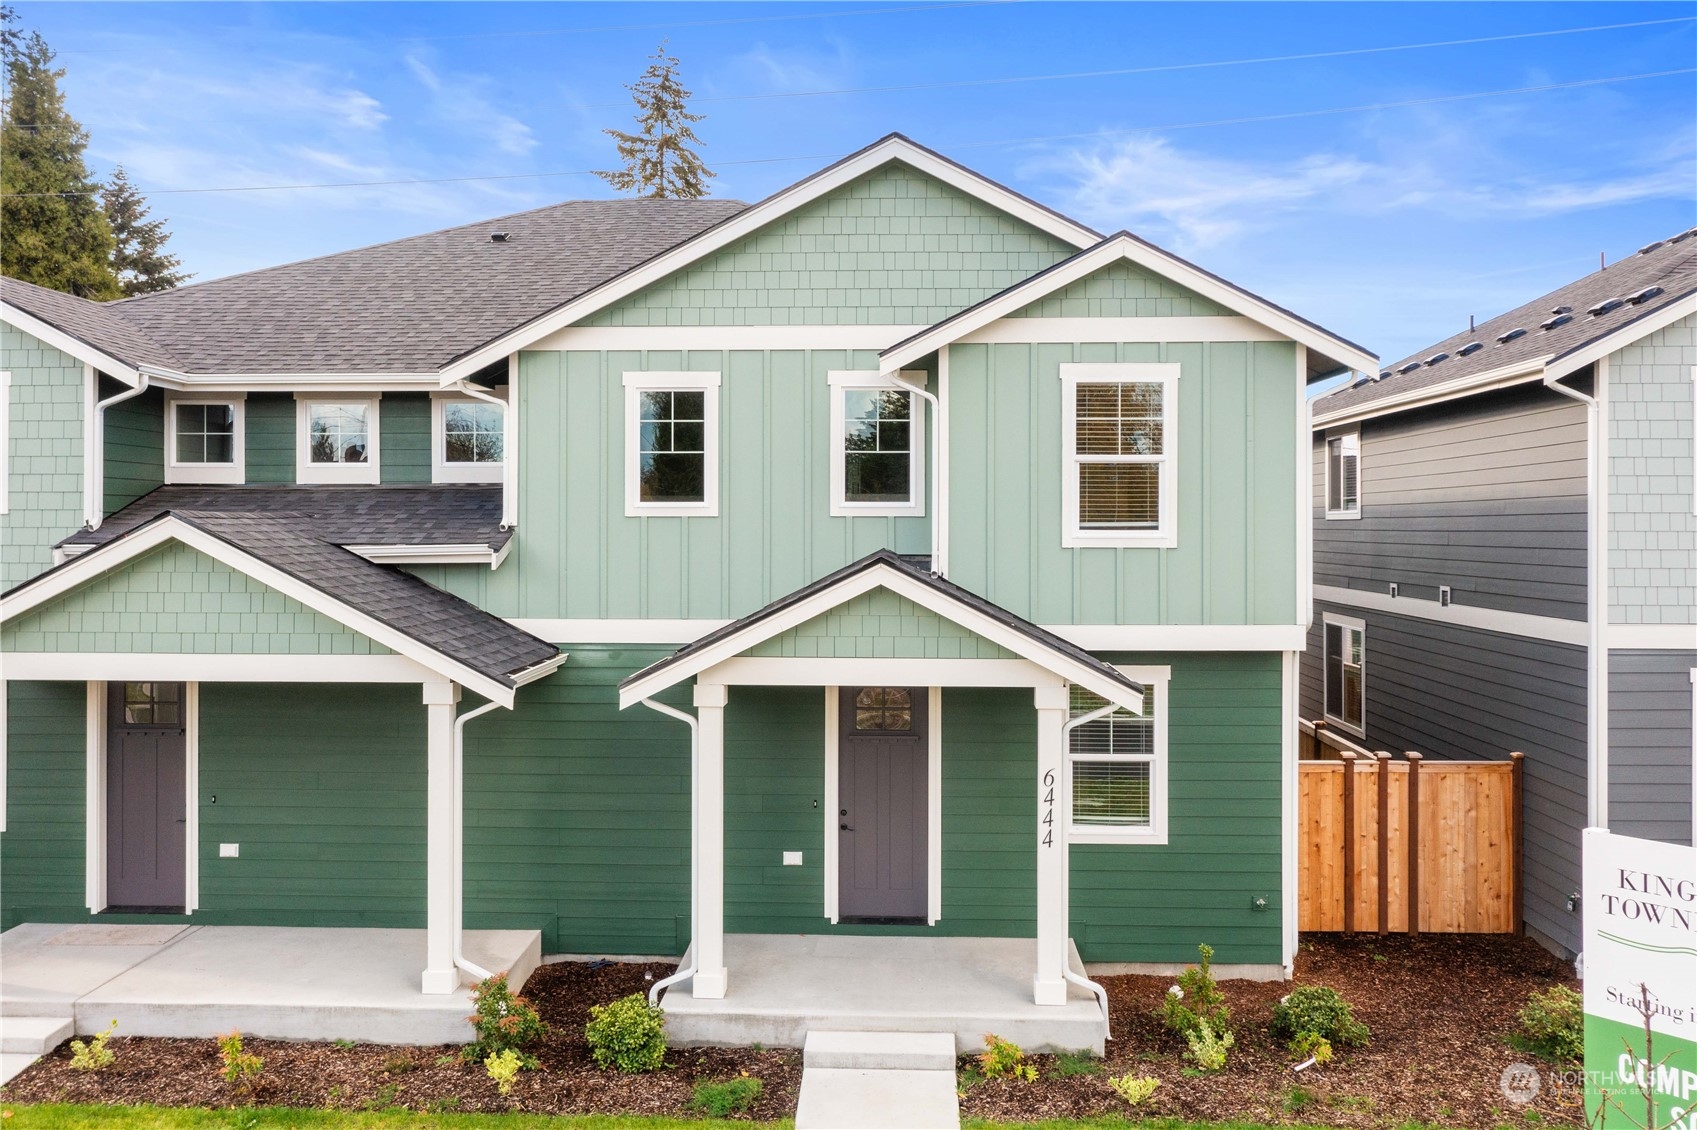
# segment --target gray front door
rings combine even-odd
[[[925,688],[868,687],[843,689],[840,706],[839,779],[839,864],[838,909],[840,919],[925,920],[927,912],[928,786]]]
[[[186,872],[186,704],[183,683],[112,683],[109,688],[107,758],[107,909],[182,912],[185,906]]]

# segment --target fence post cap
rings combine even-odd
[[[1353,752],[1345,750],[1346,751],[1340,751],[1340,760],[1351,761],[1355,761],[1358,755]]]
[[[1520,760],[1526,758],[1524,752],[1518,751],[1514,751],[1509,754],[1510,760]]]
[[[1392,756],[1388,751],[1378,751],[1372,756],[1381,761],[1388,761]]]
[[[1422,760],[1422,756],[1419,752],[1413,751],[1409,751],[1405,753],[1405,757],[1412,762],[1418,762]]]

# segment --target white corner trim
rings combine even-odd
[[[1697,651],[1697,624],[1611,624],[1608,628],[1608,650],[1652,650]]]
[[[1281,660],[1282,699],[1281,738],[1281,909],[1282,964],[1285,980],[1294,977],[1294,960],[1299,948],[1300,882],[1298,830],[1300,785],[1298,764],[1300,745],[1297,740],[1297,726],[1300,715],[1300,651],[1292,650],[1284,653]]]
[[[1178,543],[1178,475],[1180,464],[1179,383],[1183,367],[1176,362],[1140,363],[1063,363],[1058,366],[1061,385],[1061,446],[1062,456],[1061,543],[1063,547],[1174,548]],[[1137,459],[1141,462],[1154,462],[1160,471],[1157,528],[1150,530],[1102,530],[1082,528],[1079,488],[1080,465],[1087,461],[1110,461],[1106,456],[1080,456],[1077,451],[1077,385],[1085,383],[1115,383],[1146,382],[1162,384],[1162,451],[1158,457]],[[1132,456],[1113,461],[1133,461]]]
[[[1536,358],[1500,368],[1391,395],[1359,405],[1328,411],[1315,411],[1311,426],[1316,430],[1378,417],[1542,379],[1545,375],[1545,358]],[[1323,403],[1324,396],[1317,403]]]
[[[1222,316],[1003,318],[964,335],[951,344],[1058,343],[1127,342],[1131,343],[1284,341],[1285,336],[1248,317]]]
[[[927,846],[927,925],[934,926],[942,918],[943,844],[943,742],[942,723],[943,687],[930,685],[927,689],[927,773],[928,777]]]
[[[1590,344],[1577,348],[1569,353],[1551,358],[1546,367],[1547,379],[1557,380],[1605,358],[1650,334],[1658,331],[1685,317],[1697,314],[1697,294],[1691,294],[1620,326]]]
[[[924,389],[928,375],[922,371],[881,374],[875,371],[829,370],[826,376],[829,389],[829,513],[834,517],[923,517],[926,512],[927,437],[931,421],[926,418],[929,403],[914,387]],[[909,405],[909,501],[902,503],[874,503],[852,502],[846,500],[846,393],[852,390],[885,390],[907,392]]]
[[[200,887],[199,858],[200,826],[199,796],[200,736],[200,682],[185,681],[185,738],[185,914],[191,914],[199,908]]]
[[[1314,600],[1341,606],[1451,624],[1462,627],[1585,647],[1588,640],[1587,622],[1484,608],[1454,603],[1444,607],[1435,601],[1417,599],[1405,596],[1391,597],[1384,593],[1329,586],[1315,585],[1313,592]]]
[[[245,393],[231,393],[216,395],[190,395],[166,390],[164,397],[164,424],[163,481],[167,484],[245,484],[245,442],[246,436]],[[232,461],[228,463],[182,463],[177,460],[177,407],[194,405],[229,406],[233,412]]]
[[[924,329],[924,325],[662,326],[567,327],[523,348],[527,351],[550,351],[755,350],[759,351],[880,350]]]
[[[37,338],[52,347],[132,387],[140,383],[141,375],[138,369],[95,347],[8,303],[0,302],[0,320]]]
[[[1307,348],[1299,344],[1295,350],[1296,449],[1295,486],[1295,528],[1298,532],[1294,614],[1305,631],[1312,626],[1313,608],[1312,598],[1314,523],[1312,519],[1313,497],[1313,457],[1311,422],[1312,404],[1306,394]],[[1299,644],[1297,648],[1286,650],[1304,650],[1306,644]]]
[[[824,686],[825,702],[824,716],[823,847],[823,916],[833,925],[839,923],[840,851],[839,816],[840,800],[840,687]]]
[[[103,681],[87,681],[86,686],[85,723],[86,727],[85,758],[85,903],[90,913],[100,913],[107,906],[107,809],[106,790],[107,684]]]
[[[324,394],[296,392],[296,482],[302,484],[349,484],[376,485],[381,482],[381,438],[380,397],[339,394]],[[366,460],[362,463],[315,463],[311,461],[310,411],[315,404],[355,404],[366,406]]]

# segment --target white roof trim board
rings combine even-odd
[[[141,376],[139,370],[80,339],[8,303],[0,302],[0,320],[39,339],[48,345],[105,374],[134,387],[140,383]]]

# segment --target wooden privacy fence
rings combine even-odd
[[[1506,762],[1425,761],[1415,752],[1398,761],[1388,753],[1342,751],[1325,760],[1302,760],[1299,766],[1299,930],[1308,931],[1518,933],[1522,919],[1521,825],[1523,754],[1514,752]]]

